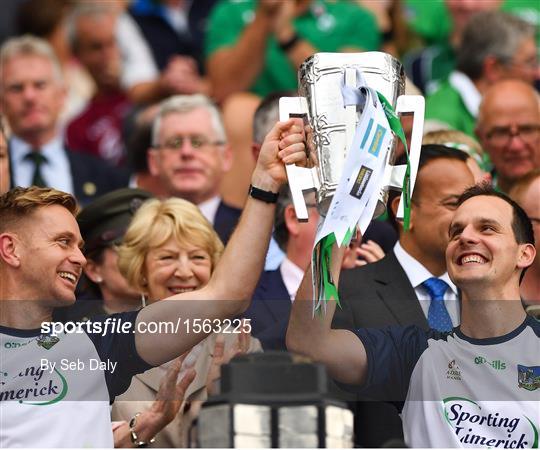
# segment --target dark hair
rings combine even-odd
[[[465,190],[460,196],[457,201],[458,207],[462,205],[466,201],[477,196],[487,196],[500,198],[511,206],[513,211],[512,228],[517,244],[523,244],[527,243],[535,245],[534,231],[533,230],[531,221],[523,209],[513,200],[505,194],[496,190],[488,183],[478,184]]]
[[[16,19],[17,23],[17,29],[19,34],[31,34],[43,38],[48,38],[62,21],[72,3],[71,0],[28,0],[22,3],[18,10]]]
[[[456,53],[456,66],[458,70],[464,73],[474,81],[483,77],[485,60],[490,56],[495,57],[502,65],[509,65],[515,53],[527,38],[534,38],[534,27],[524,20],[513,15],[500,11],[485,11],[474,14],[468,22],[463,31],[463,37],[460,45]]]
[[[296,95],[290,91],[277,91],[269,94],[261,101],[254,114],[253,121],[253,143],[262,144],[266,135],[271,129],[275,122],[279,120],[279,99],[282,97],[291,97]]]
[[[152,127],[151,122],[147,124],[141,124],[136,126],[134,131],[128,141],[127,146],[128,164],[133,171],[137,173],[148,173],[149,169],[148,168],[147,156],[148,150],[151,146],[152,132]]]
[[[77,286],[77,298],[81,297],[84,299],[102,299],[103,296],[100,285],[89,278],[83,270]],[[85,259],[94,261],[98,265],[103,264],[105,257],[105,249],[111,247],[101,247],[99,248],[85,253]]]
[[[428,144],[422,145],[418,169],[418,175],[422,168],[431,161],[442,158],[463,161],[465,164],[469,157],[467,153],[461,150],[437,144]],[[393,200],[401,195],[401,191],[394,190],[390,190],[387,203],[388,222],[393,226],[395,230],[399,233],[399,227],[395,215],[392,210],[391,205]],[[419,184],[419,178],[416,179],[415,189],[413,192],[412,200],[418,200]],[[402,165],[406,164],[406,156],[404,153],[396,160],[395,165]]]
[[[273,236],[280,249],[285,252],[289,237],[289,234],[285,219],[285,210],[288,205],[292,204],[292,197],[288,183],[285,183],[280,189],[274,217],[274,229]]]

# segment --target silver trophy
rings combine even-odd
[[[405,90],[405,74],[401,63],[390,55],[379,52],[368,52],[364,53],[317,53],[305,60],[299,70],[299,97],[284,97],[280,99],[280,120],[286,120],[290,117],[305,117],[310,125],[307,140],[309,158],[312,162],[312,168],[306,168],[290,165],[286,166],[288,179],[298,220],[307,220],[308,214],[302,191],[316,190],[319,212],[324,216],[328,210],[334,193],[339,183],[347,153],[351,145],[361,113],[357,111],[356,105],[345,107],[341,88],[343,83],[347,86],[356,88],[358,68],[362,73],[367,86],[381,93],[391,104],[397,114],[405,113],[414,114],[412,135],[409,152],[411,170],[410,177],[410,192],[412,192],[416,178],[423,130],[424,110],[424,98],[420,96],[403,95]],[[389,188],[402,189],[406,166],[393,166],[395,149],[399,138],[393,135],[386,157],[384,174],[378,182],[379,199],[375,212],[375,217],[384,212]],[[403,218],[403,197],[396,217]]]

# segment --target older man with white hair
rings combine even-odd
[[[59,118],[64,105],[66,93],[61,67],[52,49],[47,42],[41,39],[27,35],[9,40],[2,46],[0,53],[0,93],[2,108],[12,133],[8,144],[11,163],[13,186],[28,186],[51,187],[73,194],[81,204],[85,204],[94,198],[107,192],[127,185],[129,175],[118,170],[112,170],[99,160],[93,157],[73,152],[64,146]]]
[[[153,124],[152,137],[152,145],[148,154],[148,161],[151,174],[159,177],[167,195],[183,198],[197,205],[205,216],[213,225],[223,242],[227,242],[238,220],[241,211],[224,203],[220,196],[220,187],[223,176],[232,166],[232,151],[227,142],[225,132],[219,111],[209,98],[200,94],[183,96],[175,96],[163,101]]]

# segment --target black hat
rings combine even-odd
[[[123,188],[108,193],[98,198],[89,204],[78,214],[77,219],[80,228],[81,234],[85,242],[85,254],[101,248],[107,247],[113,244],[119,244],[134,214],[144,201],[154,197],[151,193],[140,189],[130,188]]]

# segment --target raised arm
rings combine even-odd
[[[331,329],[331,325],[337,303],[333,300],[328,302],[326,312],[323,312],[321,317],[312,314],[312,301],[313,295],[311,269],[311,265],[306,271],[296,297],[293,304],[286,337],[287,348],[292,352],[305,355],[315,361],[323,364],[327,369],[331,377],[340,382],[348,384],[363,384],[366,377],[367,367],[367,358],[364,346],[358,337],[348,330]],[[342,261],[346,247],[339,248],[334,244],[331,269],[334,282],[338,284]]]
[[[273,224],[275,204],[248,197],[246,204],[238,225],[229,242],[207,286],[200,290],[177,295],[144,308],[138,316],[137,322],[177,322],[180,318],[182,325],[186,319],[192,324],[195,318],[208,323],[215,319],[222,319],[234,317],[246,309],[263,267]],[[258,161],[252,176],[252,185],[265,191],[277,192],[286,179],[284,163],[294,163],[305,164],[306,157],[302,134],[302,122],[297,119],[292,119],[286,122],[278,122],[267,136],[262,146]],[[206,329],[198,330],[191,327],[181,326],[177,333],[167,333],[153,334],[136,332],[135,339],[137,351],[144,360],[153,365],[158,365],[170,360],[188,350],[203,339],[210,331]]]
[[[207,62],[207,69],[213,89],[213,95],[219,102],[232,93],[247,90],[252,86],[264,67],[269,39],[274,36],[278,43],[283,44],[289,42],[295,33],[292,22],[295,16],[296,3],[291,1],[273,0],[259,0],[254,20],[245,27],[238,39],[233,45],[220,48],[210,55]],[[297,43],[286,52],[288,58],[296,69],[302,61],[316,51],[307,41],[299,39]]]

